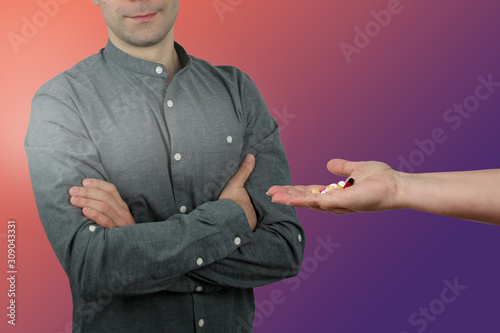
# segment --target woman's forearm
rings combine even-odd
[[[500,169],[472,171],[431,173],[414,174],[398,173],[397,181],[396,208],[408,208],[463,219],[500,225]]]

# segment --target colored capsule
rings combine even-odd
[[[314,193],[318,193],[323,194],[333,189],[343,189],[351,186],[354,184],[354,180],[353,178],[349,178],[346,182],[344,181],[340,181],[336,184],[337,183],[333,183],[326,187],[319,190],[317,189],[313,189],[312,192]]]

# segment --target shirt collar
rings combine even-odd
[[[167,77],[167,70],[165,66],[161,64],[144,60],[130,55],[116,47],[109,39],[104,50],[104,58],[111,60],[120,66],[134,72],[154,76],[162,76]],[[173,43],[180,60],[182,69],[186,69],[191,66],[192,62],[190,57],[182,46],[176,42]],[[163,70],[159,71],[158,67],[159,67]]]

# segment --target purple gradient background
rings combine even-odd
[[[284,1],[244,0],[219,18],[211,1],[182,2],[175,38],[192,54],[218,64],[232,64],[246,71],[256,83],[281,127],[281,135],[289,160],[294,184],[326,184],[341,180],[326,171],[326,161],[335,157],[357,160],[381,160],[398,169],[400,155],[407,159],[417,147],[414,141],[428,139],[435,128],[442,128],[448,137],[414,172],[452,171],[500,167],[499,88],[454,131],[443,119],[444,111],[474,93],[480,74],[500,83],[499,2],[483,0],[466,3],[447,0],[437,2],[401,0],[402,11],[348,64],[338,46],[342,42],[353,44],[354,30],[373,20],[369,11],[387,8],[388,1]],[[273,290],[282,291],[281,302],[272,309],[258,307],[254,332],[377,332],[412,333],[423,326],[410,326],[409,316],[440,296],[446,279],[467,285],[467,289],[426,327],[425,332],[500,332],[500,280],[500,228],[407,210],[339,216],[298,209],[299,216],[306,232],[306,262],[302,277],[256,289],[257,304],[268,304]],[[44,82],[102,47],[106,40],[106,32],[98,10],[88,1],[70,1],[16,54],[6,38],[8,32],[20,33],[23,16],[31,17],[40,8],[35,0],[10,2],[2,15],[2,62],[5,66],[1,81],[0,113],[2,154],[1,177],[1,233],[6,233],[6,219],[16,219],[18,228],[18,326],[6,325],[5,310],[1,312],[0,332],[64,332],[71,317],[71,298],[67,279],[52,251],[38,219],[22,144],[29,119],[29,103],[36,89]],[[313,260],[319,237],[341,244],[324,262]],[[0,269],[6,274],[6,241],[0,237]],[[0,287],[0,305],[4,310],[7,303],[7,284],[3,278]],[[293,118],[280,117],[285,109]]]

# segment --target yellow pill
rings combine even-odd
[[[319,194],[321,192],[317,189],[313,189],[312,192],[313,193]]]
[[[327,192],[328,192],[333,189],[337,189],[336,188],[335,186],[331,186],[327,188]]]

